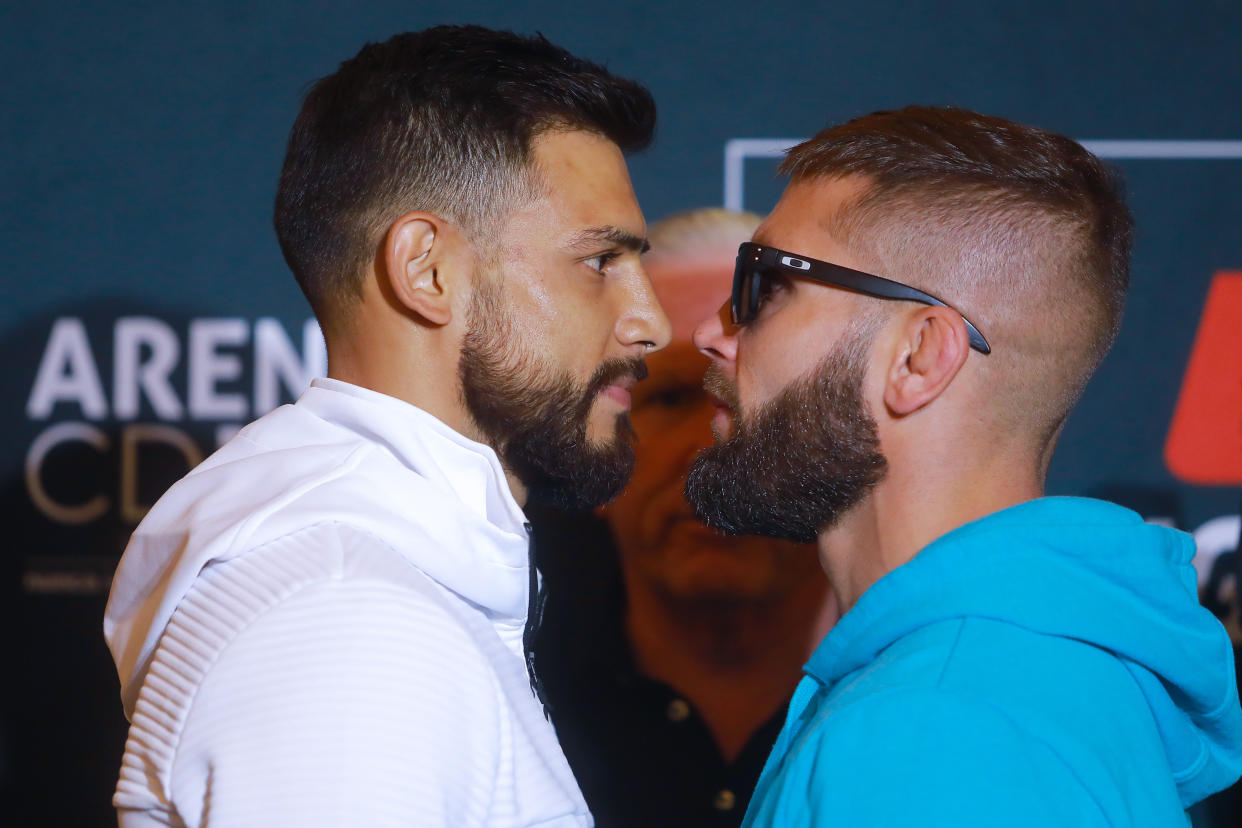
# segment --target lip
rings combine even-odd
[[[733,428],[733,419],[732,410],[726,405],[718,404],[714,412],[710,424],[713,435],[717,443],[721,443],[726,441],[731,437]]]
[[[625,409],[629,409],[631,405],[631,390],[635,382],[633,378],[627,378],[606,386],[599,394],[613,401]]]
[[[711,429],[717,442],[723,442],[731,436],[734,422],[733,410],[729,403],[721,397],[708,391],[707,395],[714,409],[711,421]]]
[[[729,409],[730,407],[728,402],[722,397],[708,389],[705,388],[704,390],[710,401],[716,408],[722,408]]]

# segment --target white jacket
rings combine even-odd
[[[284,406],[251,424],[166,493],[135,532],[115,575],[104,628],[122,681],[122,698],[131,726],[115,801],[122,825],[590,825],[587,807],[528,680],[521,644],[528,600],[529,564],[525,522],[494,453],[405,402],[341,382],[320,379],[293,405]]]

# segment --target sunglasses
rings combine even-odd
[[[748,242],[740,245],[735,268],[731,300],[732,321],[736,325],[744,325],[753,321],[768,293],[769,280],[774,277],[796,277],[840,287],[877,298],[903,300],[956,309],[934,296],[904,284],[835,264],[808,258],[770,247]],[[990,353],[990,346],[977,328],[962,314],[967,329],[970,346],[984,355]]]

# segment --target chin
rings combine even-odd
[[[628,415],[624,413],[610,416],[593,411],[593,416],[587,421],[586,436],[587,445],[596,450],[613,448],[620,439],[629,439],[628,435],[632,433]]]

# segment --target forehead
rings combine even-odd
[[[646,269],[651,280],[657,297],[669,318],[673,328],[672,337],[674,341],[689,342],[694,329],[703,319],[716,312],[728,298],[731,288],[736,253],[721,251],[714,251],[690,258],[651,258],[646,263]]]
[[[832,237],[829,231],[834,219],[868,190],[868,182],[860,176],[849,176],[842,178],[807,179],[790,183],[776,206],[755,233],[754,240],[762,244],[847,266],[857,266],[843,244]]]
[[[590,132],[556,130],[541,134],[534,141],[533,165],[544,193],[533,205],[527,205],[529,218],[557,221],[577,227],[603,225],[619,227],[638,236],[645,236],[645,223],[635,197],[623,154],[610,140]]]
[[[738,338],[739,390],[757,386],[771,396],[818,364],[868,299],[851,291],[815,281],[794,280],[779,306],[779,325],[762,322],[743,329]],[[868,269],[830,230],[837,216],[867,190],[867,181],[857,176],[851,178],[796,180],[787,187],[776,207],[755,233],[754,241],[795,254],[862,270]]]

